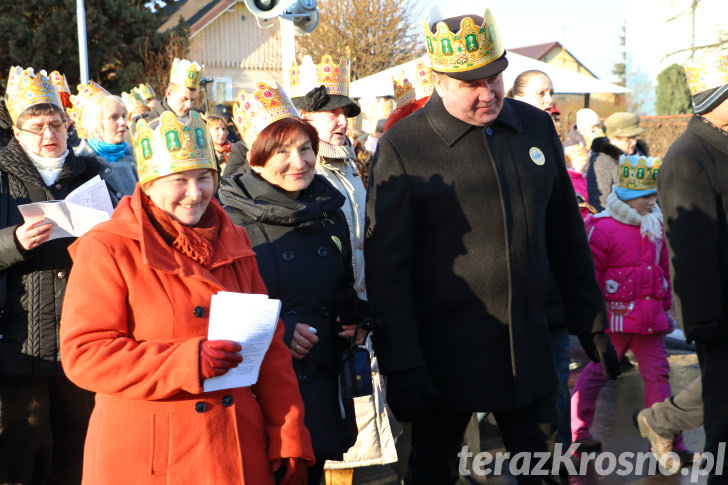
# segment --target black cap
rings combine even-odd
[[[347,108],[347,117],[351,118],[360,114],[362,108],[347,96],[336,94],[329,94],[325,86],[322,85],[311,90],[304,96],[295,97],[290,100],[298,110],[309,112],[331,111],[340,108]]]

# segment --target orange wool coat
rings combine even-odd
[[[211,208],[219,213],[221,229],[209,270],[169,247],[154,228],[142,208],[138,185],[132,198],[123,198],[110,221],[100,224],[69,247],[74,261],[67,287],[61,322],[61,360],[67,376],[80,387],[96,392],[96,402],[89,426],[84,453],[83,484],[273,484],[270,461],[283,457],[301,457],[313,464],[314,458],[309,432],[304,425],[304,410],[289,353],[283,342],[283,328],[280,322],[261,369],[256,386],[203,393],[199,372],[199,344],[207,334],[210,297],[218,291],[266,293],[247,234],[233,223],[214,199]]]

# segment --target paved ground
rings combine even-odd
[[[617,381],[608,383],[603,390],[597,405],[597,414],[592,430],[594,436],[603,442],[603,452],[610,452],[616,455],[622,452],[648,452],[647,441],[642,438],[632,425],[631,418],[633,411],[642,407],[643,399],[643,384],[637,367],[626,370]],[[604,484],[671,485],[694,483],[706,484],[704,476],[692,481],[690,475],[681,475],[665,476],[658,473],[652,476],[634,474],[601,476],[596,472],[593,461],[586,469],[585,475],[570,477],[570,483],[576,485]],[[686,351],[670,349],[671,381],[673,394],[697,376],[700,372],[695,354]],[[398,480],[389,466],[357,469],[354,482],[358,485],[398,485]],[[481,437],[481,450],[493,453],[504,450],[496,427],[484,422],[480,425]],[[691,450],[702,451],[704,433],[702,428],[684,433],[684,441]],[[517,483],[511,475],[488,477],[487,484],[500,485]],[[586,363],[586,358],[577,344],[572,346],[572,356]],[[617,462],[614,467],[617,471],[626,469]],[[460,483],[477,483],[462,478]],[[608,467],[609,461],[602,461],[602,468]],[[572,382],[576,376],[578,370],[572,373]]]

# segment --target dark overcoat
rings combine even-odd
[[[381,322],[373,336],[383,374],[425,367],[438,390],[440,398],[456,410],[502,410],[526,407],[555,390],[557,382],[551,351],[544,304],[551,269],[562,298],[570,332],[586,334],[606,328],[603,298],[595,279],[592,259],[559,140],[549,115],[526,104],[506,98],[498,119],[489,126],[472,126],[449,115],[436,91],[425,107],[392,127],[380,140],[370,178],[367,208],[366,275],[371,311]]]
[[[699,337],[709,340],[718,335],[718,329],[702,325],[716,321],[722,328],[722,335],[728,334],[728,134],[707,122],[704,118],[694,115],[689,122],[686,130],[672,145],[666,154],[658,176],[658,195],[663,214],[670,258],[676,304],[688,339]]]
[[[355,443],[357,432],[352,399],[342,401],[345,417],[340,406],[337,371],[340,357],[348,342],[337,335],[341,325],[336,322],[338,316],[343,323],[358,323],[361,308],[354,290],[348,227],[340,208],[344,201],[343,196],[320,176],[316,175],[309,188],[302,192],[299,199],[294,199],[264,180],[253,171],[223,179],[219,193],[221,201],[233,221],[245,228],[251,239],[261,275],[272,298],[280,299],[282,303],[281,316],[285,325],[284,342],[289,346],[297,323],[302,322],[316,328],[319,341],[303,359],[293,361],[305,407],[305,423],[310,431],[317,459],[338,459]]]

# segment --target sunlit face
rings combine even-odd
[[[335,146],[341,146],[345,144],[347,127],[348,127],[347,108],[342,107],[334,110],[313,112],[301,112],[302,118],[308,120],[316,129],[319,135],[320,140]]]
[[[102,117],[100,138],[103,142],[114,144],[121,144],[124,140],[127,130],[126,110],[123,104],[112,97],[108,97],[101,101]]]
[[[168,216],[184,225],[193,226],[198,223],[208,206],[215,189],[215,180],[212,169],[194,169],[158,178],[148,183],[145,188],[147,194],[155,205],[165,212]]]
[[[212,142],[216,147],[220,147],[226,143],[227,136],[228,134],[228,130],[224,123],[221,122],[209,123],[209,131]]]
[[[462,81],[440,74],[435,75],[435,88],[442,99],[444,107],[454,117],[474,126],[483,126],[493,122],[498,116],[503,105],[504,89],[502,76],[500,73],[491,77],[473,81]]]
[[[313,180],[315,173],[316,157],[308,134],[302,131],[297,131],[295,135],[282,145],[275,154],[269,158],[264,166],[253,166],[252,169],[258,173],[261,177],[271,184],[279,187],[284,190],[295,194],[307,188]]]
[[[65,153],[67,146],[67,123],[63,121],[58,113],[53,113],[28,118],[23,122],[22,126],[17,127],[13,127],[15,138],[27,149],[36,155],[47,158],[58,158]]]
[[[657,194],[650,194],[652,195],[637,198],[625,201],[628,205],[634,209],[641,215],[645,215],[650,213],[653,209],[656,203],[657,199]]]
[[[536,74],[529,77],[526,85],[523,90],[523,94],[519,96],[514,96],[514,99],[520,100],[540,109],[551,113],[553,106],[553,97],[554,89],[551,81],[547,76],[540,74]]]
[[[178,117],[185,117],[187,115],[197,99],[199,95],[196,89],[192,89],[182,86],[173,85],[165,92],[168,105]]]
[[[610,137],[609,142],[621,150],[627,155],[632,155],[636,149],[636,145],[638,136],[632,136],[630,137]]]

